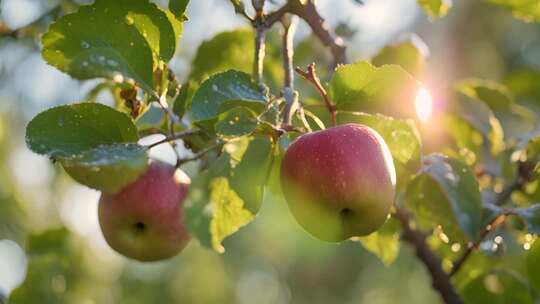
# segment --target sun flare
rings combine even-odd
[[[420,121],[424,123],[430,120],[433,112],[433,100],[432,96],[428,90],[424,87],[420,87],[416,95],[415,101],[415,105],[416,113]]]

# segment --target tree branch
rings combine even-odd
[[[323,99],[326,106],[331,115],[332,125],[336,127],[336,120],[337,110],[335,106],[330,99],[326,90],[322,84],[316,72],[316,68],[314,62],[307,67],[307,71],[303,71],[303,70],[297,67],[295,71],[304,78],[312,83],[318,91]]]
[[[266,50],[266,34],[268,30],[264,22],[264,14],[263,9],[265,0],[252,0],[252,4],[256,12],[256,15],[252,23],[253,27],[254,27],[256,32],[255,43],[255,50],[253,71],[253,75],[255,82],[260,86],[264,85],[263,84],[264,61]]]
[[[518,166],[516,179],[501,192],[495,199],[492,204],[496,206],[504,205],[510,198],[513,192],[521,190],[526,184],[534,179],[534,175],[532,173],[535,165],[528,162],[519,162]],[[503,213],[493,219],[484,229],[480,236],[480,238],[473,243],[469,243],[467,248],[463,255],[452,264],[454,265],[450,274],[452,276],[458,273],[470,256],[472,252],[479,248],[480,244],[484,241],[491,231],[492,231],[506,220],[507,216],[513,213],[509,210],[505,210]]]
[[[189,136],[201,133],[203,131],[196,129],[192,130],[188,130],[180,133],[176,133],[174,136],[170,136],[162,140],[156,142],[145,147],[148,149],[151,149],[162,144],[163,144],[176,140],[182,139]]]
[[[282,38],[282,46],[283,68],[285,72],[284,86],[283,95],[286,101],[286,105],[283,114],[283,124],[287,126],[292,124],[292,118],[298,107],[298,94],[294,88],[294,70],[293,66],[294,48],[293,42],[298,20],[296,16],[289,16],[284,16],[282,21],[284,32]]]
[[[188,162],[195,161],[200,159],[205,155],[214,150],[215,150],[223,145],[223,142],[219,142],[199,152],[192,157],[181,159],[181,160],[177,162],[176,166],[177,168],[184,164]]]
[[[247,19],[251,22],[253,22],[253,19],[246,13],[244,5],[242,1],[229,0],[229,1],[233,6],[235,9],[235,11],[236,13],[241,15]]]
[[[314,2],[314,0],[307,0],[305,4],[298,0],[289,0],[286,4],[276,11],[268,15],[265,21],[265,23],[268,28],[280,20],[287,13],[291,13],[296,15],[303,19],[310,27],[313,33],[324,45],[330,49],[334,59],[333,65],[336,66],[347,62],[346,55],[346,47],[342,38],[337,35],[330,27],[324,18],[320,15]]]
[[[468,259],[474,250],[478,249],[480,245],[485,239],[489,234],[494,229],[505,221],[508,214],[505,213],[494,218],[485,228],[480,237],[476,242],[469,244],[466,250],[462,256],[456,261],[452,264],[454,265],[449,275],[453,276],[459,272],[459,271]]]
[[[411,217],[407,211],[399,207],[396,207],[396,211],[393,215],[401,224],[403,232],[402,233],[402,239],[414,247],[416,255],[419,260],[423,262],[431,276],[433,288],[438,291],[446,304],[462,304],[463,301],[455,289],[450,280],[450,276],[443,270],[440,259],[429,247],[426,242],[426,234],[412,228],[410,223]]]

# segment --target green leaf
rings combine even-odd
[[[540,204],[536,204],[528,208],[519,208],[515,209],[515,213],[523,219],[526,223],[528,231],[529,232],[533,234],[540,235]]]
[[[537,118],[534,112],[526,108],[515,103],[514,98],[507,87],[497,82],[488,80],[476,79],[469,79],[459,83],[456,88],[460,92],[469,97],[483,102],[491,109],[496,117],[501,123],[504,132],[507,137],[519,137],[524,133],[531,132],[535,127],[537,122]]]
[[[540,134],[537,132],[532,132],[525,135],[518,144],[515,150],[512,155],[512,160],[517,161],[527,162],[534,166],[534,173],[539,174],[540,156]]]
[[[178,117],[182,118],[184,115],[187,109],[189,103],[190,103],[194,93],[194,89],[195,83],[191,82],[188,82],[183,85],[182,86],[173,106],[173,111]]]
[[[61,17],[50,28],[43,38],[43,56],[48,63],[78,79],[88,79],[100,77],[113,77],[118,74],[131,78],[138,82],[147,90],[151,90],[153,86],[153,69],[157,64],[159,60],[169,61],[175,53],[178,38],[179,24],[172,24],[166,13],[146,0],[119,0],[115,1],[103,0],[97,0],[93,5],[81,7],[78,12]]]
[[[85,280],[81,278],[82,270],[82,252],[77,252],[70,244],[69,232],[64,228],[49,230],[39,234],[33,234],[29,236],[26,250],[29,255],[29,261],[27,275],[23,284],[13,291],[9,299],[9,303],[14,304],[39,303],[64,303],[66,291],[72,291]]]
[[[264,137],[242,137],[226,144],[220,157],[212,162],[209,168],[201,172],[194,180],[191,186],[185,206],[185,218],[186,224],[191,234],[199,240],[201,244],[222,253],[224,249],[221,243],[224,239],[252,220],[262,204],[263,191],[273,158],[273,146],[269,139]]]
[[[353,123],[357,123],[369,126],[378,132],[383,138],[387,144],[392,154],[397,173],[397,185],[399,189],[406,185],[412,176],[416,174],[421,167],[421,160],[422,146],[420,136],[413,121],[396,119],[378,114],[374,115],[362,113],[348,112],[343,112],[339,111],[337,115],[338,124]]]
[[[443,118],[443,123],[446,131],[455,143],[460,152],[460,156],[470,165],[474,164],[477,160],[476,155],[482,153],[484,138],[480,132],[472,125],[467,121],[458,116],[449,114]]]
[[[104,105],[96,103],[81,103],[53,108],[37,115],[28,125],[26,139],[29,148],[39,154],[43,154],[60,161],[68,173],[77,181],[87,186],[107,192],[115,192],[134,180],[147,168],[147,157],[146,150],[142,147],[137,145],[138,135],[133,122],[124,114]]]
[[[522,20],[526,22],[540,22],[540,3],[536,0],[488,0],[492,3],[498,5],[507,9],[511,11],[514,17]]]
[[[71,156],[102,145],[122,143],[133,143],[138,141],[137,130],[128,116],[114,109],[99,103],[80,103],[71,105],[66,105],[53,108],[39,114],[27,125],[26,141],[29,148],[36,153],[47,155],[54,158]]]
[[[162,108],[156,104],[152,102],[146,109],[137,119],[135,123],[138,130],[142,130],[152,128],[161,128],[165,124],[166,120],[166,116],[163,112]]]
[[[457,92],[454,98],[450,102],[450,106],[452,113],[468,123],[472,127],[482,134],[489,146],[491,153],[495,155],[501,152],[505,148],[504,137],[504,132],[499,120],[496,117],[489,107],[483,102],[475,98],[472,98],[460,92]]]
[[[419,36],[412,34],[405,39],[398,42],[398,43],[384,47],[372,60],[373,64],[378,67],[388,64],[394,64],[400,66],[412,75],[419,76],[423,73],[426,63],[426,58],[429,54],[429,51],[426,45]]]
[[[487,274],[482,275],[473,280],[464,288],[463,293],[465,303],[475,304],[478,303],[503,304],[512,303],[529,304],[533,304],[527,283],[520,277],[512,272],[502,271],[493,271]]]
[[[241,153],[241,157],[236,153],[232,154],[233,162],[234,167],[231,172],[231,185],[240,196],[246,202],[246,208],[250,210],[254,214],[258,212],[261,206],[263,199],[264,187],[267,182],[269,172],[276,156],[274,152],[274,146],[268,138],[263,136],[253,136],[249,137],[245,137],[239,140],[243,144],[239,144],[232,143],[232,146],[238,151],[243,150],[238,147],[246,144],[245,152]]]
[[[529,280],[531,284],[535,289],[537,293],[540,293],[540,272],[537,270],[540,269],[540,241],[536,240],[532,246],[527,254],[526,263],[527,269],[527,273]]]
[[[196,55],[192,63],[192,71],[189,78],[201,81],[208,76],[221,71],[230,70],[236,70],[246,72],[250,72],[253,65],[253,56],[246,54],[252,54],[254,51],[254,35],[252,29],[239,29],[234,31],[221,33],[217,35],[210,40],[203,42],[197,51]]]
[[[362,245],[366,249],[374,254],[382,261],[384,265],[388,266],[394,263],[394,262],[398,256],[400,247],[400,236],[397,222],[390,218],[379,230],[365,237],[358,238],[358,240]]]
[[[516,97],[537,102],[540,103],[540,86],[537,84],[540,83],[540,71],[535,70],[531,69],[520,69],[511,73],[507,79],[506,79],[505,83]]]
[[[193,235],[204,245],[212,248],[222,254],[225,250],[221,243],[226,237],[232,234],[252,220],[255,215],[245,208],[244,202],[232,188],[227,175],[230,169],[229,156],[225,155],[217,160],[213,168],[200,174],[194,181],[191,187],[185,206],[186,225]]]
[[[368,62],[362,61],[357,63],[338,67],[329,83],[329,94],[339,110],[354,111],[362,111],[381,102],[403,96],[404,91],[407,91],[416,86],[414,79],[402,68],[396,65],[385,65],[381,67],[375,67]]]
[[[169,0],[169,9],[174,15],[177,19],[183,22],[188,20],[187,16],[185,14],[190,0]]]
[[[219,115],[218,121],[215,126],[216,134],[223,139],[227,140],[233,138],[251,134],[255,130],[257,126],[257,117],[255,113],[249,109],[244,107],[236,107],[228,111]]]
[[[253,214],[244,208],[244,203],[241,198],[237,195],[235,191],[231,189],[228,178],[219,177],[211,180],[209,185],[210,195],[209,199],[214,213],[212,220],[210,223],[210,229],[212,236],[212,245],[215,250],[219,252],[224,252],[224,249],[221,244],[222,240],[234,233],[241,227],[247,224],[254,218]]]
[[[38,234],[32,234],[28,236],[27,246],[26,250],[28,254],[33,255],[44,255],[50,253],[60,253],[64,252],[68,250],[68,243],[69,231],[64,228],[54,229],[48,230]]]
[[[234,70],[248,73],[252,73],[255,48],[254,44],[255,34],[252,28],[241,28],[233,31],[223,32],[216,35],[209,40],[202,43],[198,49],[191,65],[191,72],[189,79],[199,82],[206,80],[209,76],[223,71]],[[264,72],[265,84],[272,88],[278,88],[282,85],[282,81],[284,74],[281,61],[281,49],[274,43],[267,43],[266,48],[266,55],[264,65]]]
[[[434,19],[446,16],[449,10],[452,6],[452,0],[417,0],[419,4],[430,18]]]
[[[472,78],[462,81],[456,85],[457,90],[472,98],[476,98],[484,102],[493,110],[500,110],[508,108],[510,104],[514,103],[513,97],[508,89],[503,85],[495,81]]]
[[[430,155],[424,159],[424,166],[421,173],[416,176],[407,187],[406,196],[406,202],[415,213],[423,226],[433,227],[440,224],[448,236],[461,239],[465,236],[476,241],[482,227],[482,203],[478,183],[472,170],[462,161],[440,155]]]
[[[141,174],[145,172],[148,164],[148,157],[145,148],[137,144],[115,144],[101,146],[88,150],[69,158],[61,160],[62,165],[68,174],[76,181],[89,187],[109,193],[115,193],[121,190],[125,185],[136,180]]]
[[[208,120],[214,118],[227,109],[227,106],[232,107],[236,105],[242,105],[260,107],[266,103],[267,97],[263,94],[255,83],[251,79],[251,75],[237,71],[231,70],[223,73],[216,74],[211,77],[202,84],[195,94],[192,101],[192,115],[195,120]]]

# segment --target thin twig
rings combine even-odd
[[[336,126],[336,114],[337,110],[336,107],[330,99],[326,90],[322,84],[316,72],[316,68],[314,62],[308,66],[306,71],[303,71],[301,68],[297,67],[296,72],[304,78],[312,83],[318,91],[323,99],[327,108],[330,113],[332,122],[332,126]]]
[[[262,87],[263,85],[264,61],[266,53],[266,34],[269,28],[265,26],[264,20],[265,18],[263,10],[265,0],[252,0],[252,4],[254,9],[255,9],[256,15],[253,20],[252,24],[255,29],[256,36],[255,37],[255,52],[253,70],[253,77],[255,81],[258,85]]]
[[[283,67],[285,74],[283,96],[286,102],[285,108],[283,112],[283,125],[291,125],[292,121],[292,118],[298,107],[298,94],[294,88],[294,70],[293,66],[294,48],[293,42],[298,20],[297,16],[291,16],[287,15],[283,17],[282,23],[284,32],[282,38],[282,51]]]
[[[176,166],[177,168],[184,164],[188,162],[195,161],[200,159],[205,155],[210,152],[217,149],[223,145],[225,143],[221,142],[219,142],[199,152],[192,157],[181,159],[181,160],[177,162]]]
[[[258,85],[262,85],[263,81],[264,65],[264,60],[266,52],[266,46],[265,42],[267,29],[260,25],[256,25],[255,49],[255,57],[253,69],[253,76],[255,81]]]
[[[497,227],[505,221],[508,215],[509,214],[503,214],[494,218],[485,228],[482,232],[479,239],[475,242],[469,244],[466,250],[462,256],[456,261],[452,264],[454,265],[449,275],[451,277],[458,273],[467,260],[470,256],[474,250],[478,249],[480,245],[485,239],[489,234],[491,232]]]
[[[520,190],[529,182],[533,180],[533,174],[532,174],[534,166],[527,162],[519,162],[517,170],[517,178],[501,192],[497,196],[492,203],[493,205],[498,206],[504,205],[510,198],[512,193]],[[505,210],[503,213],[493,219],[485,228],[478,239],[473,243],[469,243],[467,248],[461,257],[456,260],[453,264],[454,265],[450,274],[452,276],[458,273],[470,256],[472,252],[476,250],[489,234],[492,231],[506,220],[507,217],[513,213],[509,210]]]
[[[0,37],[8,37],[17,38],[19,31],[17,30],[11,30],[5,23],[1,22],[0,23]],[[2,303],[1,301],[0,303]]]
[[[290,0],[292,1],[287,1],[284,5],[277,10],[267,15],[265,19],[265,25],[267,28],[271,28],[274,24],[282,20],[283,16],[284,16],[288,13],[292,13],[295,9],[292,7],[299,5],[298,1],[294,0]]]
[[[253,22],[253,19],[246,13],[245,8],[243,5],[243,2],[239,1],[229,0],[229,1],[233,6],[235,8],[235,12],[238,14],[242,15],[245,18],[251,22]]]
[[[343,39],[334,32],[323,17],[319,13],[313,0],[308,0],[304,3],[299,0],[289,0],[286,4],[276,11],[268,15],[266,22],[267,27],[271,27],[271,25],[277,22],[287,13],[291,13],[296,15],[303,19],[310,27],[315,36],[327,47],[330,49],[334,59],[334,67],[340,64],[346,63],[346,46]]]
[[[173,136],[168,137],[162,140],[156,142],[145,147],[148,149],[151,149],[162,144],[168,143],[175,140],[182,139],[186,137],[201,133],[201,130],[195,129],[191,130],[189,130],[182,132],[178,133]]]
[[[150,128],[139,130],[138,133],[139,137],[145,137],[147,136],[159,134],[164,135],[166,136],[167,134],[165,131],[159,128],[155,127],[150,127]]]
[[[450,276],[443,270],[440,258],[431,250],[426,242],[426,234],[412,228],[410,223],[411,217],[409,213],[400,207],[396,207],[396,212],[392,215],[400,222],[402,229],[402,239],[412,245],[419,260],[423,262],[431,276],[433,288],[438,291],[446,304],[462,304],[463,301],[455,289],[450,280]]]

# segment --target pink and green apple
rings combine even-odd
[[[332,242],[339,242],[355,236],[365,236],[377,230],[386,221],[394,200],[396,179],[396,174],[391,154],[384,140],[374,129],[358,124],[346,124],[324,130],[306,134],[295,140],[285,153],[281,168],[281,180],[283,192],[290,209],[297,222],[307,231],[321,240]]]
[[[170,258],[179,253],[186,245],[190,239],[184,225],[182,207],[188,191],[189,179],[185,173],[168,164],[158,161],[152,161],[145,173],[118,193],[114,194],[102,194],[99,203],[99,221],[105,239],[110,246],[119,253],[127,257],[144,262],[155,261]]]

